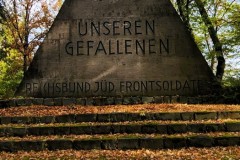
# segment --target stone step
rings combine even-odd
[[[204,147],[227,146],[231,146],[240,145],[240,137],[239,133],[234,133],[226,135],[225,133],[218,134],[213,135],[205,134],[192,134],[168,136],[148,135],[114,135],[101,137],[85,138],[60,136],[54,138],[52,137],[43,137],[39,138],[33,137],[29,137],[25,139],[20,140],[12,138],[0,140],[0,151],[14,152],[23,150],[27,151],[56,150],[65,150],[69,149],[80,150],[90,150],[95,149],[114,150],[119,149],[123,150],[130,149],[171,149],[175,148],[196,147]]]
[[[117,113],[95,114],[70,114],[54,116],[43,116],[39,117],[35,116],[28,116],[14,117],[0,116],[0,124],[25,124],[48,123],[69,123],[90,122],[120,122],[131,121],[154,120],[159,120],[182,121],[186,121],[191,120],[189,121],[202,120],[206,120],[229,119],[240,119],[240,111],[227,111],[225,112],[221,111],[219,112],[182,112],[150,113]]]
[[[224,121],[220,122],[216,121],[206,122],[199,121],[192,123],[194,122],[183,121],[185,122],[170,122],[152,121],[148,121],[125,123],[88,123],[52,124],[46,125],[48,124],[42,125],[44,124],[36,125],[6,125],[0,126],[0,137],[15,136],[23,137],[29,135],[37,136],[52,135],[82,135],[87,134],[91,135],[98,134],[111,134],[124,133],[131,134],[135,133],[146,134],[169,134],[186,133],[190,132],[195,133],[222,132],[240,132],[240,121],[232,121]]]
[[[239,100],[232,99],[232,103],[229,102],[229,99],[222,99],[225,97],[219,96],[210,95],[206,96],[191,97],[181,96],[166,96],[144,97],[121,97],[123,98],[117,97],[106,97],[74,98],[21,98],[17,99],[1,100],[0,98],[0,108],[6,108],[18,106],[44,105],[49,106],[61,106],[72,105],[93,106],[114,105],[121,105],[144,104],[148,104],[153,103],[160,104],[173,103],[173,104],[177,103],[181,103],[186,104],[184,103],[193,104],[232,104],[234,101],[237,105],[239,101]]]

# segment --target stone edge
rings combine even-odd
[[[229,99],[217,96],[201,96],[195,97],[175,96],[158,96],[154,97],[100,97],[78,98],[66,98],[62,97],[56,98],[20,98],[4,100],[0,100],[0,108],[14,107],[21,106],[41,105],[50,106],[67,106],[72,105],[93,106],[114,105],[124,105],[145,104],[154,104],[173,103],[194,104],[237,104],[235,100],[234,99],[230,100]]]
[[[0,141],[0,151],[12,152],[16,152],[22,150],[29,151],[36,150],[34,151],[49,150],[65,150],[69,149],[78,150],[85,150],[98,149],[113,150],[120,149],[124,150],[129,149],[171,149],[191,147],[204,147],[227,146],[236,146],[240,145],[240,137],[238,136],[221,137],[199,136],[194,136],[192,137],[180,137],[146,138],[141,138],[137,137],[130,138],[104,139],[94,139],[72,140],[62,139],[38,141]]]

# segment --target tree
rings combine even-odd
[[[5,19],[4,12],[4,8],[2,2],[0,0],[0,24],[3,23],[4,19]]]
[[[190,25],[190,2],[192,1],[188,0],[176,0],[177,5],[179,13],[186,27],[187,27],[191,34],[192,34],[192,29]]]
[[[17,50],[22,54],[23,58],[23,72],[25,73],[30,63],[34,53],[42,41],[53,21],[55,16],[55,11],[59,9],[61,0],[56,1],[54,0],[23,0],[25,1],[19,0],[3,0],[3,4],[9,4],[5,5],[5,15],[7,19],[5,24],[10,31],[11,36],[15,41],[11,45],[11,47]]]
[[[239,24],[240,20],[238,15],[240,3],[235,0],[177,0],[172,3],[174,3],[183,21],[193,35],[198,45],[202,52],[205,56],[209,63],[213,71],[216,71],[216,75],[217,79],[221,82],[224,75],[224,72],[228,74],[230,69],[232,71],[237,69],[230,65],[233,60],[239,56],[239,47],[237,47],[240,42],[239,35]],[[227,70],[225,67],[225,58],[227,63]],[[215,67],[216,62],[217,63],[216,70]]]
[[[23,76],[23,74],[27,69],[36,50],[42,41],[47,32],[51,25],[57,12],[61,5],[61,0],[55,1],[57,0],[2,0],[0,14],[0,22],[1,27],[0,32],[0,98],[12,97],[14,93],[17,86],[20,82]]]
[[[3,24],[6,19],[4,13],[4,8],[2,3],[0,0],[0,60],[4,58],[6,55],[6,54],[3,48],[4,48],[3,45],[4,39],[4,35]]]
[[[217,79],[221,82],[223,77],[225,66],[225,59],[224,57],[222,44],[219,39],[218,36],[217,31],[214,27],[213,24],[210,19],[202,1],[200,0],[195,0],[196,4],[197,7],[201,15],[202,19],[206,26],[208,30],[208,32],[210,36],[213,43],[216,54],[217,59],[218,63],[216,71],[216,75]]]

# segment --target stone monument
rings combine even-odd
[[[33,60],[15,95],[20,95],[26,97],[98,97],[139,96],[166,96],[177,95],[192,96],[202,94],[208,94],[211,90],[211,85],[214,80],[214,76],[212,72],[187,29],[186,28],[169,0],[66,0],[42,44],[36,53]]]

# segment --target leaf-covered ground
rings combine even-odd
[[[138,113],[159,112],[185,112],[204,111],[202,112],[209,111],[240,111],[240,105],[197,105],[177,104],[144,104],[140,105],[125,105],[103,106],[79,106],[75,105],[67,106],[29,106],[15,107],[3,109],[0,109],[0,115],[3,116],[45,116],[52,115],[50,116],[69,114],[73,114],[94,113],[110,113],[125,112]]]
[[[194,133],[188,132],[190,133],[176,134],[171,135],[163,134],[137,134],[139,133],[133,134],[129,134],[125,133],[121,134],[120,133],[116,134],[112,134],[100,135],[102,134],[96,135],[59,135],[39,136],[35,136],[15,137],[0,137],[0,141],[10,141],[8,140],[15,141],[28,141],[43,140],[41,141],[48,140],[54,140],[69,139],[73,140],[88,139],[108,139],[127,138],[159,138],[174,137],[172,138],[181,137],[179,138],[184,137],[203,136],[207,136],[214,137],[219,136],[223,137],[234,136],[240,136],[240,133],[238,132],[220,132],[200,133]]]
[[[110,159],[111,160],[132,160],[197,160],[240,160],[240,146],[235,147],[225,147],[203,148],[190,148],[171,150],[126,150],[128,151],[116,150],[113,151],[107,150],[75,151],[75,150],[52,151],[30,152],[22,152],[12,153],[0,152],[0,160],[21,160],[21,159],[25,160],[32,159],[30,160],[38,159],[42,160],[49,159],[55,159],[100,160]],[[160,112],[175,112],[214,111],[240,111],[240,105],[197,105],[175,104],[146,104],[142,105],[135,105],[101,106],[78,106],[74,105],[70,106],[41,106],[15,107],[4,109],[0,109],[0,116],[45,116],[50,115],[52,116],[68,114],[100,113],[109,113],[124,112],[137,113]],[[31,140],[35,138],[30,136],[25,138],[27,140]],[[6,137],[6,141],[12,138],[15,140],[16,137]],[[49,136],[47,138],[54,139],[60,137]],[[232,133],[235,134],[239,135],[239,133]],[[46,137],[37,137],[40,138],[46,138]],[[115,137],[117,135],[111,135]]]
[[[22,159],[27,160],[33,160],[38,159],[42,160],[51,159],[66,159],[89,160],[240,160],[240,147],[215,147],[213,148],[189,148],[185,149],[165,150],[145,150],[147,149],[139,150],[129,150],[125,151],[119,150],[112,151],[106,150],[77,151],[72,150],[54,151],[29,152],[22,152],[12,153],[0,152],[0,160],[11,160],[9,159],[20,160]]]
[[[133,121],[115,122],[90,122],[72,123],[50,123],[46,124],[42,123],[34,124],[4,124],[0,125],[0,129],[4,127],[25,127],[23,128],[32,127],[62,127],[66,126],[70,127],[81,126],[90,126],[109,125],[113,125],[111,126],[118,125],[148,125],[146,124],[153,125],[165,125],[170,124],[168,125],[175,124],[215,124],[234,123],[239,123],[240,121],[240,119],[219,119],[217,120],[203,120],[185,121],[175,121],[165,120],[167,121],[161,120],[151,120],[137,121]]]

